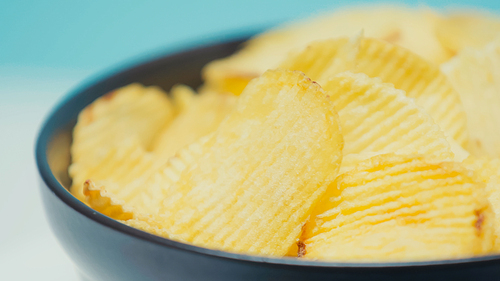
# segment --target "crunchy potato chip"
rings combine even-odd
[[[230,57],[214,61],[208,64],[203,71],[206,87],[221,92],[231,92],[238,95],[252,78],[256,77],[268,69],[274,69],[284,60],[290,51],[300,50],[307,46],[311,41],[328,39],[340,36],[350,36],[363,30],[367,36],[378,38],[407,48],[433,62],[441,63],[449,59],[450,55],[444,49],[439,42],[434,33],[435,26],[438,16],[426,9],[414,9],[398,6],[379,5],[344,9],[312,19],[301,21],[277,28],[257,36],[246,43],[243,49]]]
[[[150,174],[163,165],[168,159],[160,159],[151,154],[146,152],[137,139],[133,138],[122,141],[116,145],[106,150],[101,154],[96,154],[92,162],[75,162],[68,168],[73,181],[71,189],[72,194],[81,199],[85,198],[83,191],[83,183],[89,179],[96,181],[106,180],[114,182],[120,186],[127,184],[146,174]]]
[[[459,10],[448,13],[445,17],[442,17],[437,20],[436,29],[436,36],[443,46],[453,54],[455,54],[468,47],[477,48],[482,48],[495,39],[499,38],[500,30],[500,18],[496,15],[484,10],[469,10]]]
[[[405,91],[407,96],[415,99],[416,103],[421,106],[433,117],[435,121],[444,131],[461,145],[465,145],[467,138],[467,125],[465,113],[459,95],[450,83],[437,67],[409,51],[401,47],[379,40],[371,38],[360,38],[350,41],[346,38],[341,38],[312,43],[301,52],[290,56],[281,64],[282,68],[302,71],[312,79],[317,81],[322,85],[331,77],[340,72],[347,70],[358,73],[364,73],[371,77],[379,77],[384,82],[394,84],[395,88]],[[349,59],[343,58],[348,55]]]
[[[302,71],[312,79],[319,82],[321,84],[336,74],[346,71],[355,71],[360,50],[361,42],[365,40],[362,33],[351,38],[343,37],[321,41],[314,42],[309,45],[303,50],[291,54],[281,63],[280,68],[294,70],[298,70]]]
[[[477,158],[473,157],[470,157],[463,162],[465,167],[469,169],[474,171],[480,180],[486,184],[486,190],[488,195],[488,199],[490,203],[495,214],[495,234],[496,238],[495,243],[495,250],[500,252],[500,159]]]
[[[159,228],[168,232],[169,237],[204,247],[254,254],[284,256],[296,241],[313,205],[325,191],[327,185],[335,179],[342,157],[341,153],[343,142],[337,115],[331,102],[323,90],[300,72],[284,71],[267,71],[263,76],[252,81],[241,95],[236,107],[223,122],[204,146],[202,155],[182,172],[179,180],[171,189],[171,193],[165,200],[156,222]]]
[[[119,220],[136,219],[142,216],[157,215],[163,201],[169,194],[169,189],[179,179],[181,172],[201,154],[202,145],[208,140],[209,135],[178,151],[174,157],[166,158],[147,152],[136,146],[127,147],[123,146],[113,149],[111,155],[105,156],[103,161],[96,163],[86,175],[87,180],[83,186],[83,193],[85,197],[85,202],[94,209],[108,216]]]
[[[170,157],[181,148],[216,130],[220,123],[233,109],[237,99],[234,95],[228,94],[221,94],[214,92],[206,92],[192,98],[189,106],[176,117],[173,122],[160,133],[153,143],[152,147],[154,152],[164,157]]]
[[[98,99],[88,106],[80,113],[73,132],[73,141],[71,149],[72,164],[69,169],[69,173],[73,180],[71,191],[77,197],[83,200],[82,188],[83,182],[89,178],[85,176],[94,163],[102,161],[102,157],[109,154],[111,149],[122,142],[128,145],[132,143],[147,150],[157,133],[175,117],[173,107],[167,95],[157,87],[144,87],[138,84],[132,84],[116,90]]]
[[[467,121],[469,126],[470,140],[466,148],[476,157],[486,156],[493,157],[500,157],[500,57],[500,40],[493,42],[481,50],[466,49],[455,58],[442,66],[443,72],[446,73],[451,82],[460,95],[467,115]]]
[[[399,154],[423,154],[441,160],[451,160],[455,157],[444,134],[428,114],[415,104],[413,100],[405,96],[403,91],[395,89],[392,85],[383,83],[377,78],[370,78],[364,74],[355,74],[347,72],[336,75],[322,85],[331,98],[339,115],[345,143],[343,153],[345,157],[341,167],[342,172],[347,171],[360,160],[366,159],[378,154],[393,152]]]
[[[128,220],[134,218],[134,210],[123,201],[118,199],[116,199],[114,195],[108,193],[103,184],[107,186],[115,186],[115,190],[117,185],[118,184],[108,181],[104,181],[100,183],[96,183],[89,179],[84,182],[82,191],[86,199],[85,201],[90,207],[99,212],[114,219],[121,220]]]
[[[317,206],[319,213],[314,220],[317,225],[313,228],[307,223],[303,238],[305,245],[305,258],[337,260],[410,260],[458,258],[487,253],[493,248],[493,216],[483,184],[476,179],[472,172],[453,162],[436,163],[419,156],[400,156],[391,154],[377,156],[359,164],[354,170],[338,177]]]
[[[144,87],[138,84],[132,84],[116,90],[98,99],[88,106],[79,114],[78,121],[74,129],[73,138],[73,144],[71,148],[72,158],[74,162],[78,162],[83,158],[94,159],[89,158],[89,154],[98,153],[123,140],[129,138],[138,138],[141,144],[145,148],[149,148],[150,144],[161,128],[165,127],[173,118],[173,107],[167,95],[163,91],[156,87]]]

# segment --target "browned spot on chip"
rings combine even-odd
[[[476,146],[481,147],[482,147],[482,144],[480,140],[476,140],[475,143],[476,141]]]
[[[113,99],[117,92],[118,91],[112,91],[108,93],[103,96],[102,95],[102,99],[108,101]]]
[[[484,222],[484,215],[482,211],[483,210],[477,210],[476,209],[475,214],[477,218],[475,225],[474,225],[477,231],[477,235],[479,236],[480,235],[482,230],[482,226]]]
[[[306,250],[306,246],[303,242],[299,240],[297,243],[298,249],[298,255],[296,256],[300,257],[304,257],[307,252]]]
[[[397,29],[382,39],[390,43],[394,43],[400,40],[401,38],[401,30]]]
[[[92,185],[92,181],[89,179],[87,179],[84,183],[84,185],[83,192],[85,196],[88,196],[89,194],[89,187],[91,183]]]
[[[87,125],[93,122],[94,118],[93,109],[93,104],[90,104],[83,110],[80,116],[80,121],[85,125]]]

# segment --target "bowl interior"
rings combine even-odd
[[[125,71],[114,71],[76,89],[49,115],[41,129],[36,146],[36,160],[40,175],[50,189],[63,201],[68,205],[82,213],[95,213],[69,193],[68,189],[72,183],[68,173],[68,167],[70,163],[70,149],[72,130],[79,112],[86,106],[99,97],[112,90],[136,82],[141,83],[147,86],[156,85],[168,91],[176,84],[185,84],[194,88],[198,87],[202,82],[200,73],[204,65],[212,60],[230,55],[237,50],[241,43],[250,37],[246,35],[225,43],[214,42],[204,47],[181,52],[171,55],[165,54],[157,58],[138,65],[122,67]],[[281,259],[250,256],[223,252],[201,248],[172,241],[151,235],[139,235],[137,230],[132,229],[126,233],[132,233],[162,245],[182,244],[181,248],[205,254],[234,259],[274,264],[322,267],[397,267],[456,264],[485,261],[500,260],[500,255],[494,255],[457,260],[418,262],[390,263],[369,263],[371,264],[319,262],[286,258]],[[111,225],[119,223],[102,215],[92,219],[100,219],[103,224]]]

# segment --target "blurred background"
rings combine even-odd
[[[126,65],[162,54],[212,41],[222,41],[242,32],[272,25],[292,19],[302,18],[349,4],[358,4],[371,1],[336,1],[328,0],[292,1],[267,1],[263,0],[243,1],[222,0],[204,1],[187,0],[181,1],[69,1],[1,0],[0,5],[0,214],[0,280],[78,280],[76,269],[53,237],[45,218],[39,197],[37,173],[33,155],[34,140],[41,123],[52,107],[69,91],[85,81]],[[454,6],[473,6],[495,11],[500,10],[500,2],[496,0],[486,1],[456,1],[402,1],[389,3],[402,3],[415,6],[424,4],[435,7]]]

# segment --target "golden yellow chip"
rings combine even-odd
[[[488,199],[490,203],[495,214],[495,234],[496,238],[495,245],[495,250],[500,252],[500,159],[477,158],[471,157],[464,161],[464,166],[469,169],[474,171],[480,180],[486,184],[486,190],[488,195]]]
[[[152,151],[164,157],[171,157],[181,148],[196,141],[200,138],[216,130],[220,123],[234,108],[237,98],[231,94],[221,94],[214,92],[206,92],[191,99],[190,105],[177,116],[171,124],[162,131],[152,144]]]
[[[123,140],[129,138],[138,138],[142,146],[147,149],[161,128],[165,127],[173,118],[173,107],[167,95],[157,87],[144,87],[138,84],[131,84],[131,85],[118,89],[100,98],[87,107],[79,114],[78,121],[74,129],[73,138],[73,144],[71,149],[73,162],[77,162],[84,158],[89,158],[89,153],[96,151],[98,153]]]
[[[453,55],[468,47],[477,48],[482,48],[495,39],[499,38],[500,32],[500,18],[490,12],[477,10],[473,11],[469,10],[465,11],[466,10],[450,12],[447,16],[439,18],[436,25],[436,34],[438,39],[446,49],[448,49]]]
[[[93,162],[86,163],[78,162],[72,164],[69,169],[70,173],[73,177],[73,182],[71,192],[79,198],[85,198],[83,191],[83,183],[91,178],[94,181],[109,181],[115,183],[117,188],[131,183],[140,178],[149,177],[159,169],[164,166],[168,159],[159,158],[151,153],[146,152],[136,139],[128,139],[108,149],[104,154],[96,156]],[[113,188],[111,191],[115,191]]]
[[[455,58],[441,67],[460,95],[467,115],[467,121],[469,126],[470,140],[466,148],[470,151],[472,155],[479,157],[483,156],[496,157],[500,157],[500,58],[500,40],[491,43],[482,50],[477,50],[467,49],[462,52]]]
[[[399,156],[391,154],[377,156],[359,164],[354,170],[337,178],[318,205],[320,213],[315,219],[315,227],[306,230],[303,237],[305,246],[305,258],[336,260],[433,260],[466,257],[481,254],[485,254],[492,250],[494,238],[493,222],[494,218],[483,184],[476,179],[472,171],[467,170],[457,163],[449,162],[433,163],[420,156]]]
[[[348,72],[343,72],[324,83],[323,87],[331,98],[339,115],[345,143],[343,153],[345,157],[341,167],[342,172],[347,171],[360,160],[368,158],[378,154],[393,152],[399,154],[423,154],[441,160],[452,160],[454,156],[444,134],[428,114],[415,104],[413,100],[405,96],[403,91],[395,89],[392,85],[383,83],[377,78],[370,78],[364,74],[355,74]]]
[[[321,87],[299,72],[277,70],[267,72],[250,83],[240,97],[236,107],[222,123],[205,145],[201,156],[183,171],[178,182],[171,188],[171,193],[165,200],[157,222],[161,229],[168,232],[169,237],[204,247],[261,255],[284,256],[296,241],[313,205],[325,191],[327,185],[335,179],[342,157],[341,153],[343,142],[337,116],[332,103]]]
[[[242,50],[229,57],[209,63],[203,71],[206,87],[221,92],[231,92],[238,95],[251,79],[258,76],[268,69],[274,69],[284,60],[290,51],[300,50],[307,46],[311,41],[328,39],[340,36],[351,36],[363,30],[367,36],[381,39],[407,48],[435,63],[441,63],[449,59],[450,55],[443,48],[434,34],[435,24],[439,16],[426,9],[412,9],[400,6],[377,5],[344,9],[312,19],[301,21],[280,27],[259,35],[247,42]]]
[[[159,236],[171,239],[175,239],[169,235],[168,231],[162,229],[158,227],[155,223],[155,221],[146,216],[146,217],[135,218],[126,220],[118,220],[122,223],[140,230]],[[186,242],[179,239],[176,239],[180,241],[181,242]]]
[[[90,205],[90,207],[99,212],[114,219],[121,220],[128,220],[134,218],[134,210],[128,206],[125,202],[116,198],[112,195],[107,192],[105,188],[102,184],[104,184],[109,187],[110,186],[115,186],[116,189],[117,184],[109,181],[104,181],[96,184],[90,179],[85,181],[83,185],[83,193],[86,198],[85,202]]]
[[[207,141],[208,136],[178,151],[174,157],[167,158],[143,151],[139,146],[120,146],[112,150],[112,154],[105,156],[101,162],[95,163],[85,176],[88,179],[83,186],[83,193],[87,204],[94,209],[114,219],[123,220],[151,215],[157,215],[163,200],[169,195],[169,189],[179,178],[182,171],[200,156],[202,145]]]
[[[459,95],[437,66],[428,62],[406,49],[383,41],[371,38],[365,38],[350,41],[346,38],[340,38],[313,43],[301,52],[290,56],[282,63],[281,68],[302,71],[312,79],[317,81],[323,86],[326,81],[335,74],[347,70],[358,73],[364,73],[371,77],[379,77],[384,82],[394,84],[395,88],[405,91],[407,96],[415,99],[416,103],[427,111],[444,131],[461,145],[465,144],[467,140],[466,116]],[[351,52],[345,51],[346,45]],[[346,60],[345,56],[352,57]]]
[[[98,162],[103,161],[103,156],[115,153],[110,151],[116,146],[123,142],[125,146],[134,146],[147,149],[159,131],[169,123],[174,117],[173,107],[167,95],[157,87],[144,87],[138,84],[133,84],[116,90],[98,99],[88,106],[80,113],[73,132],[73,141],[71,149],[72,164],[69,169],[69,173],[73,180],[72,193],[82,200],[82,188],[84,181],[88,179],[87,174],[93,165]],[[103,174],[110,172],[106,170]]]

